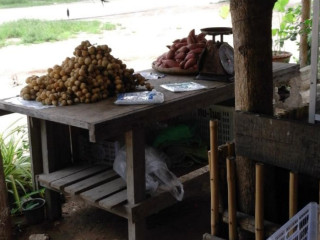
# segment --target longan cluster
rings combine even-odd
[[[102,45],[94,46],[88,41],[84,41],[74,49],[74,57],[68,57],[62,62],[61,66],[57,65],[47,70],[47,74],[39,77],[34,75],[27,78],[26,81],[27,85],[21,90],[20,95],[24,100],[35,100],[45,105],[71,105],[75,103],[92,103],[104,99],[117,93],[134,91],[138,85],[145,86],[147,90],[151,90],[152,86],[146,82],[145,78],[139,74],[134,74],[134,69],[128,69],[124,63],[120,60],[115,58],[110,54],[111,50],[107,45]]]

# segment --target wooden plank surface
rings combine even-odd
[[[57,180],[70,175],[71,174],[73,174],[82,170],[90,168],[90,166],[88,165],[78,165],[74,166],[57,171],[50,174],[40,174],[38,178],[39,181],[42,186],[46,186],[50,187],[50,183],[53,181]]]
[[[298,75],[299,73],[300,75],[300,68],[299,64],[288,63],[274,62],[273,65],[273,76],[274,84],[279,84],[283,82],[287,83],[289,79]]]
[[[119,204],[123,203],[127,201],[127,190],[125,189],[110,196],[99,201],[98,203],[101,207],[102,208],[106,209],[110,209]]]
[[[92,125],[102,122],[117,118],[121,118],[125,116],[134,114],[141,111],[158,107],[163,108],[165,104],[174,101],[182,101],[186,98],[189,98],[196,95],[211,95],[213,89],[229,85],[225,83],[210,81],[204,81],[198,80],[196,81],[208,87],[208,89],[196,91],[177,93],[173,93],[160,87],[161,84],[166,83],[194,81],[193,76],[186,76],[168,75],[164,78],[155,80],[148,80],[154,86],[156,90],[163,92],[165,96],[165,103],[157,105],[135,105],[119,106],[114,104],[116,97],[111,97],[106,100],[91,104],[78,104],[70,106],[60,107],[54,107],[42,109],[37,109],[8,102],[8,100],[0,100],[0,109],[17,112],[42,119],[63,123],[69,125],[87,129]]]
[[[116,192],[125,188],[126,186],[126,184],[124,180],[119,177],[119,178],[116,179],[112,181],[98,186],[94,188],[87,191],[81,193],[80,196],[80,197],[89,202],[91,202],[93,203],[100,200],[105,197],[110,195]]]
[[[108,171],[104,171],[93,176],[77,182],[68,186],[64,188],[64,191],[70,194],[74,194],[72,195],[78,194],[89,189],[106,182],[109,181],[115,177],[118,176],[117,173],[112,170],[106,170]]]
[[[140,121],[164,120],[190,111],[197,108],[213,104],[234,98],[234,84],[214,81],[194,80],[194,76],[167,75],[164,79],[149,80],[156,90],[163,92],[165,100],[163,104],[149,105],[133,105],[119,106],[114,104],[115,96],[106,100],[91,104],[78,104],[70,106],[60,107],[56,107],[41,109],[37,109],[15,103],[11,103],[6,99],[0,101],[0,109],[7,111],[20,113],[37,118],[56,122],[89,130],[90,141],[94,141],[98,138],[102,137],[107,131],[110,134],[118,134],[119,130],[126,131],[131,128],[131,124]],[[186,92],[174,93],[164,89],[159,85],[166,83],[183,82],[190,82],[195,81],[208,87],[208,89]],[[274,77],[277,80],[280,76],[284,76],[296,71],[296,65],[292,64],[275,63],[273,71]],[[155,70],[145,70],[153,72]]]
[[[257,161],[287,169],[295,172],[309,175],[318,178],[320,174],[320,153],[319,149],[320,145],[320,126],[297,121],[287,120],[283,120],[241,112],[235,112],[235,127],[236,151],[237,155],[244,156]]]
[[[13,112],[2,110],[0,108],[0,116],[7,115],[7,114],[11,114]]]
[[[75,173],[59,179],[51,182],[50,185],[53,188],[58,190],[62,190],[63,188],[72,184],[80,181],[86,178],[93,176],[93,175],[101,172],[102,171],[106,170],[108,167],[98,165],[100,166],[93,166],[87,169]]]

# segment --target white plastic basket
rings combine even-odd
[[[311,202],[302,209],[295,215],[285,224],[266,240],[317,240],[318,216],[318,204],[314,202]]]

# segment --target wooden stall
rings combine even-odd
[[[145,192],[145,159],[144,152],[145,148],[144,127],[149,123],[169,119],[191,111],[196,108],[207,106],[234,98],[234,82],[222,82],[194,80],[192,76],[181,76],[169,75],[163,78],[149,81],[157,90],[164,93],[164,103],[153,105],[131,105],[119,106],[114,104],[115,98],[112,98],[92,104],[80,104],[64,107],[54,107],[38,109],[15,102],[13,98],[0,100],[1,115],[14,112],[28,115],[29,136],[33,175],[35,183],[46,187],[47,211],[49,219],[55,219],[61,216],[60,192],[77,196],[90,204],[128,219],[128,232],[130,240],[138,239],[142,240],[144,236],[144,217],[154,213],[175,203],[175,199],[167,192],[147,198]],[[77,139],[79,130],[86,131],[88,138],[92,142],[109,137],[123,135],[126,143],[127,161],[127,185],[112,169],[102,166],[90,165],[79,161]],[[195,91],[175,93],[163,89],[160,85],[164,83],[187,82],[195,81],[206,86],[207,89]],[[185,188],[185,195],[189,194],[188,187],[197,182],[200,178],[209,179],[208,172],[208,165],[179,177]],[[295,64],[274,64],[274,76],[280,76],[289,71],[298,71]]]

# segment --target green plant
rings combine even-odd
[[[229,3],[228,5],[224,5],[221,7],[220,8],[219,12],[219,16],[224,19],[226,19],[230,14],[230,8]]]
[[[26,202],[28,203],[24,205],[24,210],[30,210],[36,207],[41,203],[37,202],[30,200],[32,201]]]
[[[41,188],[41,189],[26,193],[22,197],[18,196],[15,197],[15,201],[14,205],[11,209],[11,213],[12,215],[23,212],[22,211],[22,203],[27,201],[28,200],[32,200],[34,196],[37,197],[44,198],[44,196],[45,188]],[[38,202],[34,203],[35,202],[31,201],[24,205],[24,210],[32,209],[33,208],[40,204]]]
[[[274,7],[274,11],[278,12],[279,21],[279,25],[277,28],[273,28],[272,30],[273,44],[273,51],[275,52],[279,52],[283,50],[284,43],[288,38],[287,32],[286,29],[290,19],[291,22],[292,20],[292,19],[286,16],[285,11],[286,11],[286,7],[289,2],[289,0],[279,0],[275,3]]]
[[[279,12],[280,22],[278,27],[272,29],[273,43],[273,51],[283,51],[284,45],[287,40],[295,41],[299,49],[299,36],[302,34],[306,34],[311,38],[312,19],[308,19],[303,22],[301,20],[301,5],[299,4],[292,7],[288,7],[289,0],[278,0],[275,5],[274,8],[275,11]],[[306,26],[304,30],[301,30],[301,25],[303,24]]]
[[[27,129],[26,125],[19,125],[20,118],[9,125],[0,135],[0,147],[3,160],[4,173],[5,177],[6,184],[9,194],[12,194],[13,198],[17,201],[19,195],[24,194],[32,189],[31,168],[28,139],[27,133]]]

